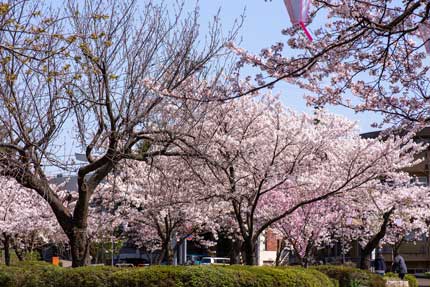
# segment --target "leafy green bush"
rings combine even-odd
[[[404,279],[409,282],[409,287],[418,287],[418,282],[415,276],[414,276],[410,274],[406,274]],[[400,280],[400,279],[396,273],[395,273],[390,272],[385,274],[384,279],[395,280]]]
[[[347,287],[354,286],[354,284],[358,284],[358,281],[361,286],[372,287],[385,287],[385,282],[381,276],[368,271],[346,266],[323,265],[321,266],[316,266],[312,268],[321,272],[325,274],[329,277],[335,279],[339,281],[339,287]]]
[[[24,257],[24,261],[33,261],[40,262],[41,258],[39,253],[34,251],[32,252],[28,252]],[[20,264],[22,261],[19,260],[16,254],[13,249],[11,250],[10,251],[10,260],[12,265]],[[4,255],[4,251],[0,250],[0,257],[3,257]]]
[[[337,287],[335,280],[331,280],[325,275],[313,269],[234,266],[219,267],[214,266],[208,267],[199,266],[181,267],[161,266],[138,268],[121,269],[109,267],[83,267],[74,269],[40,265],[28,265],[26,266],[0,267],[0,287],[7,287],[97,287],[225,287],[323,287]]]
[[[417,287],[419,286],[416,277],[410,274],[406,274],[405,277],[405,281],[406,279],[409,283],[409,287]]]
[[[230,266],[224,267],[233,270],[238,270],[242,272],[247,271],[251,276],[256,276],[257,286],[262,286],[266,282],[270,282],[272,286],[298,287],[317,286],[333,286],[333,282],[325,275],[313,269],[307,269],[299,267],[256,267],[235,265],[237,266]]]
[[[49,267],[56,267],[49,263],[44,261],[34,260],[26,260],[22,261],[17,261],[12,263],[12,266],[21,267],[33,266],[38,267],[44,267],[42,266]]]
[[[161,266],[148,268],[121,270],[113,274],[113,287],[133,287],[154,286],[173,287],[177,286],[192,287],[202,286],[219,287],[253,286],[309,287],[334,287],[333,283],[328,277],[321,273],[314,270],[310,270],[294,268],[252,267],[243,266],[209,267],[172,267]]]

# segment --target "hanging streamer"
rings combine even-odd
[[[311,0],[284,0],[284,2],[287,8],[288,13],[290,17],[292,24],[296,26],[300,26],[303,30],[305,34],[310,41],[313,41],[313,39],[306,27],[307,24],[309,24],[309,11]]]

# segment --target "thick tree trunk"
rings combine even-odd
[[[242,243],[238,240],[237,239],[231,242],[230,259],[230,264],[240,264],[240,251],[242,248]]]
[[[162,246],[162,247],[159,254],[156,259],[154,263],[156,264],[154,265],[161,265],[162,262],[166,255],[166,251],[164,246]]]
[[[302,265],[304,268],[308,268],[309,264],[309,259],[306,255],[302,260]]]
[[[368,253],[363,253],[363,248],[361,253],[359,265],[360,269],[367,270],[370,268],[370,254]]]
[[[4,235],[3,243],[4,247],[4,251],[5,263],[7,266],[10,266],[11,262],[10,247],[10,236],[5,234]]]
[[[20,252],[17,246],[15,246],[14,249],[16,255],[19,261],[24,261],[25,257],[26,257],[25,254],[26,252],[21,250]]]
[[[73,232],[69,233],[69,240],[71,249],[72,259],[72,267],[77,267],[84,266],[89,264],[89,240],[87,236],[86,228],[73,228]]]
[[[255,252],[255,244],[253,240],[249,238],[246,238],[243,245],[243,249],[245,256],[244,260],[246,265],[256,265],[258,264]]]
[[[116,139],[111,136],[109,144],[109,151],[103,156],[79,168],[77,176],[78,190],[79,195],[74,209],[72,214],[64,203],[65,203],[51,187],[48,179],[39,165],[36,174],[26,169],[23,169],[23,175],[14,178],[25,187],[32,189],[45,199],[50,206],[64,232],[66,233],[69,240],[72,256],[72,267],[86,266],[89,262],[89,240],[86,234],[90,199],[94,191],[97,187],[106,177],[113,168],[117,160],[114,160],[115,156]]]
[[[170,243],[170,240],[169,243],[166,249],[166,255],[167,265],[173,265],[174,263],[174,251]]]
[[[286,244],[284,239],[280,240],[277,240],[277,247],[275,263],[276,266],[280,266],[282,258],[281,260],[282,253],[284,249]]]
[[[18,242],[13,242],[12,245],[15,253],[19,261],[24,261],[26,257],[27,254],[29,253],[25,247],[20,249],[17,243]]]
[[[311,264],[314,262],[316,251],[314,247],[314,242],[313,240],[309,240],[307,245],[306,248],[305,253],[302,259],[302,266],[306,268]]]
[[[384,213],[383,218],[384,219],[381,225],[379,232],[370,240],[369,241],[365,247],[361,249],[360,261],[359,265],[360,269],[366,270],[369,269],[370,265],[370,256],[373,250],[378,247],[380,242],[384,237],[386,233],[390,217],[393,212],[394,212],[395,208],[393,206],[390,210]]]
[[[156,263],[156,264],[160,265],[165,259],[167,265],[173,265],[173,251],[171,245],[171,241],[169,240],[165,241],[164,241],[161,246],[161,250],[160,255]]]
[[[406,237],[402,237],[399,241],[394,243],[394,245],[392,245],[393,263],[394,261],[394,259],[395,255],[399,253],[399,250],[405,238]]]

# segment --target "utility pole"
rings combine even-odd
[[[114,243],[114,238],[112,235],[111,240],[111,251],[112,249],[111,256],[111,266],[114,266],[114,246],[115,248]]]

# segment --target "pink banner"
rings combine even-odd
[[[300,22],[304,22],[302,23],[307,24],[309,23],[309,11],[311,0],[284,0],[284,2],[287,8],[290,19],[293,25],[300,25]]]
[[[311,0],[284,0],[284,2],[291,20],[292,24],[295,25],[300,26],[303,30],[308,39],[311,41],[313,40],[311,35],[307,29],[306,26],[309,22],[309,12],[310,4]]]

